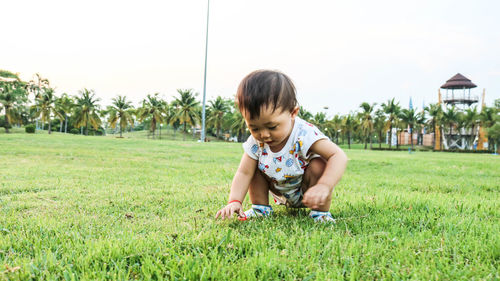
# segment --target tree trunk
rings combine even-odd
[[[51,134],[51,121],[49,117],[48,122],[48,126],[49,124],[48,129],[48,134]]]
[[[373,148],[371,135],[369,135],[370,146],[370,150],[374,149]]]
[[[382,138],[382,131],[379,131],[379,148],[381,148]]]
[[[366,151],[367,147],[367,137],[365,137],[364,140],[364,148]]]
[[[65,114],[65,134],[67,134],[67,117]]]
[[[414,128],[410,127],[410,132],[411,146],[412,151],[413,149],[413,136],[412,138],[413,134],[413,129]]]
[[[389,137],[390,135],[389,140],[389,149],[392,149],[392,122],[390,122],[390,132]]]
[[[452,142],[451,135],[452,137],[452,125],[450,124],[449,139],[448,138],[449,144],[450,146]]]
[[[60,121],[60,131],[58,132],[62,133],[62,126],[63,122],[61,118]]]
[[[396,129],[396,148],[398,151],[399,147],[399,140],[398,133],[398,129]]]
[[[88,136],[88,121],[86,122],[85,131],[85,135]]]
[[[185,136],[187,132],[186,129],[186,122],[184,122],[183,127],[184,127],[183,130],[183,141],[185,141]]]
[[[349,150],[351,148],[350,144],[351,146],[350,137],[350,132],[347,133],[348,145]]]
[[[9,124],[9,118],[7,116],[8,107],[5,107],[5,132],[8,133],[9,133],[9,128],[8,130]]]
[[[122,132],[123,130],[121,126],[120,127],[120,138],[122,138]]]

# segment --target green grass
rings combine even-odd
[[[346,174],[335,190],[331,211],[338,222],[332,225],[314,224],[307,216],[307,210],[296,211],[276,206],[274,218],[241,222],[236,220],[220,222],[213,219],[215,212],[226,203],[231,181],[242,153],[241,144],[158,141],[136,138],[123,139],[53,134],[1,134],[0,142],[0,280],[103,280],[151,279],[188,280],[327,280],[338,279],[361,280],[373,279],[456,280],[498,280],[500,253],[500,160],[499,156],[424,152],[418,153],[353,150],[347,151],[350,161]]]

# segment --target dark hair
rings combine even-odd
[[[282,111],[288,110],[292,111],[297,105],[295,90],[293,83],[290,78],[281,72],[268,70],[257,70],[247,75],[241,82],[238,88],[236,96],[236,102],[241,113],[246,112],[250,114],[250,120],[260,116],[261,106],[272,107],[273,113],[278,107]]]

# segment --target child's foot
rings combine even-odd
[[[246,218],[257,217],[266,217],[272,214],[273,212],[273,210],[271,206],[269,205],[254,205],[256,204],[252,205],[252,208],[244,212],[246,217]]]
[[[311,210],[311,214],[310,212],[309,217],[313,218],[315,222],[330,222],[335,223],[335,219],[332,216],[330,212],[323,212],[319,211]]]

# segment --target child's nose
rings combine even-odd
[[[269,131],[265,130],[262,130],[261,133],[261,138],[264,139],[269,138],[270,136]]]

